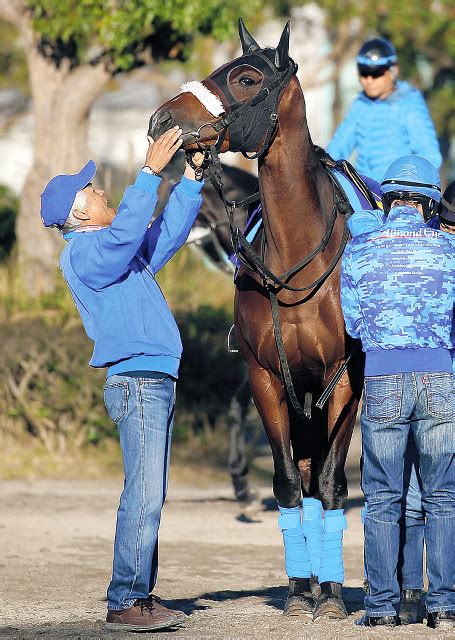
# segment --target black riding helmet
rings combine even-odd
[[[451,225],[455,225],[455,179],[447,187],[442,195],[439,207],[439,216],[442,222]]]
[[[380,75],[385,71],[397,63],[397,53],[394,47],[390,41],[384,38],[375,38],[364,43],[359,52],[356,59],[359,72],[362,75]]]

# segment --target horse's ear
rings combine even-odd
[[[260,47],[248,31],[241,17],[239,17],[238,22],[238,26],[240,39],[242,46],[243,52],[244,54],[249,52],[254,51],[260,50]]]
[[[276,49],[275,60],[275,64],[278,69],[281,69],[287,67],[289,62],[289,49],[290,27],[290,21],[288,21],[285,26],[283,31],[278,45]]]

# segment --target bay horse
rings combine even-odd
[[[212,166],[217,167],[216,152],[237,151],[258,157],[258,171],[263,217],[263,234],[253,244],[255,259],[245,259],[236,278],[235,325],[238,344],[247,361],[253,397],[268,436],[274,463],[273,490],[280,509],[279,525],[283,533],[289,590],[284,613],[318,619],[347,617],[340,589],[345,575],[342,559],[342,537],[346,524],[343,510],[347,499],[347,483],[344,467],[362,389],[363,358],[346,333],[340,302],[340,257],[347,239],[342,197],[311,139],[306,119],[304,97],[296,75],[296,65],[289,56],[289,23],[285,26],[277,48],[261,48],[239,19],[239,30],[243,54],[215,71],[203,81],[184,84],[182,92],[159,108],[151,118],[149,132],[155,138],[177,123],[183,129],[183,150],[211,149]],[[345,362],[349,362],[322,411],[314,403]]]

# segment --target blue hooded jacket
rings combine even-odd
[[[346,116],[336,130],[332,139],[327,148],[328,153],[336,160],[349,158],[353,151],[357,149],[357,158],[355,165],[359,172],[381,182],[388,166],[397,158],[412,154],[416,154],[425,158],[439,170],[442,160],[433,123],[425,101],[421,93],[406,82],[398,81],[394,92],[384,100],[368,98],[364,92],[359,93],[350,108]]]
[[[161,178],[140,172],[134,184],[127,188],[111,226],[95,231],[78,231],[64,234],[68,243],[61,254],[60,265],[82,319],[87,335],[95,344],[90,364],[94,367],[108,367],[108,375],[140,370],[158,371],[177,377],[182,348],[178,328],[161,290],[154,276],[171,258],[186,240],[203,201],[199,194],[203,183],[182,178],[181,182],[173,188],[164,212],[149,226],[157,200],[157,191]]]
[[[380,375],[412,371],[451,371],[452,367],[449,350],[451,346],[451,332],[455,294],[455,253],[447,234],[429,228],[422,220],[417,210],[411,207],[396,207],[391,210],[385,223],[374,222],[377,212],[370,219],[368,232],[357,236],[348,244],[342,260],[341,299],[347,330],[352,337],[361,338],[366,357],[365,375]]]

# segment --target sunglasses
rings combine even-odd
[[[364,78],[371,76],[373,78],[377,78],[381,77],[388,71],[388,67],[370,67],[359,65],[358,68],[359,75]]]

